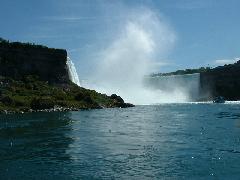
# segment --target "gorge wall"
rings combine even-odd
[[[240,61],[239,61],[234,64],[232,64],[221,66],[214,68],[202,73],[200,73],[200,95],[202,99],[211,99],[218,96],[222,96],[227,100],[240,100]]]
[[[0,76],[9,77],[16,79],[22,79],[26,76],[31,75],[36,75],[40,80],[47,81],[50,83],[66,83],[69,81],[69,77],[67,68],[66,64],[67,58],[67,50],[49,48],[40,45],[36,45],[24,43],[14,42],[10,43],[7,41],[2,40],[0,43]]]

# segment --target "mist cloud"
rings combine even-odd
[[[155,69],[154,65],[161,64],[161,59],[165,59],[170,50],[174,45],[176,40],[176,36],[174,32],[167,22],[154,11],[150,9],[142,7],[128,12],[125,11],[125,19],[122,21],[119,29],[115,31],[115,35],[104,49],[99,50],[98,54],[98,59],[96,64],[96,72],[91,76],[92,82],[90,86],[88,83],[88,87],[93,88],[101,92],[109,94],[116,93],[123,97],[127,101],[137,104],[148,104],[166,102],[172,102],[185,101],[187,98],[185,94],[177,88],[170,93],[157,90],[147,89],[143,84],[144,76],[150,74]]]

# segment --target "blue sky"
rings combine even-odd
[[[97,59],[97,51],[106,47],[117,35],[118,31],[124,23],[126,18],[125,15],[134,10],[143,7],[149,9],[160,16],[174,32],[176,39],[174,46],[168,53],[164,60],[167,63],[158,70],[164,72],[179,69],[191,68],[210,65],[211,66],[235,61],[240,55],[240,13],[239,9],[240,5],[240,1],[236,0],[117,0],[43,0],[39,1],[35,0],[1,0],[0,13],[0,20],[1,24],[0,37],[14,41],[32,42],[46,45],[51,47],[67,49],[70,56],[77,66],[80,76],[84,77],[91,73],[95,73],[92,64],[93,59]]]

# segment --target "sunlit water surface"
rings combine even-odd
[[[141,106],[125,109],[108,109],[60,113],[40,113],[17,115],[0,115],[0,179],[123,179],[238,179],[240,175],[240,104],[208,104],[170,104],[151,106]]]

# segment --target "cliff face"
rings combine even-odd
[[[68,71],[66,66],[67,54],[66,50],[56,49],[52,49],[42,46],[27,44],[20,43],[16,42],[11,43],[4,41],[0,43],[0,76],[10,77],[16,80],[18,79],[20,80],[29,75],[33,75],[38,76],[39,80],[46,81],[53,83],[65,83],[69,81]]]
[[[217,67],[215,68],[203,73],[200,73],[200,89],[201,95],[203,99],[210,99],[219,96],[223,96],[225,99],[230,100],[240,100],[240,61],[236,62],[238,63]]]

